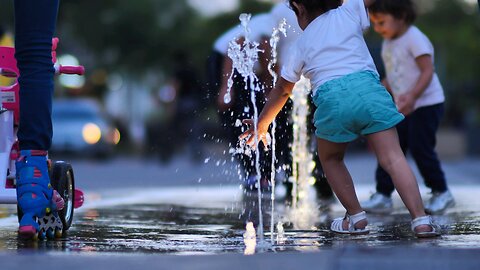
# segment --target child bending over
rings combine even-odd
[[[290,56],[284,64],[280,79],[268,96],[268,100],[259,117],[257,128],[257,139],[267,145],[266,135],[270,124],[289,98],[294,84],[303,75],[311,80],[314,101],[317,108],[314,116],[319,156],[330,185],[346,210],[346,216],[332,221],[331,230],[338,233],[355,234],[368,234],[366,214],[361,207],[356,195],[352,179],[344,163],[344,157],[348,144],[361,135],[365,136],[373,148],[380,164],[391,176],[394,184],[412,217],[411,228],[417,237],[433,237],[439,235],[436,226],[425,212],[416,180],[400,147],[395,126],[405,118],[398,112],[392,98],[379,81],[379,77],[363,37],[363,32],[369,25],[366,7],[372,4],[375,0],[350,0],[343,5],[341,0],[289,0],[289,4],[296,14],[299,25],[304,31],[292,47]],[[255,140],[255,130],[252,119],[243,121],[251,127],[239,137],[245,139],[249,145],[253,145]]]

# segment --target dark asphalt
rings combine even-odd
[[[195,164],[181,157],[168,164],[160,164],[155,160],[121,157],[109,161],[77,160],[72,161],[78,187],[85,189],[87,201],[84,208],[76,212],[75,220],[67,238],[61,241],[40,242],[34,245],[16,240],[16,219],[13,206],[0,207],[0,269],[26,269],[35,265],[42,270],[53,258],[58,267],[74,269],[115,267],[121,269],[135,268],[158,269],[174,268],[179,269],[243,269],[248,268],[303,269],[309,267],[321,269],[383,269],[387,268],[396,269],[414,268],[425,269],[480,269],[480,258],[475,254],[480,254],[480,185],[480,159],[471,158],[444,162],[444,168],[457,204],[444,215],[434,217],[441,226],[444,234],[441,238],[425,241],[414,238],[408,228],[409,217],[398,196],[394,194],[394,210],[390,216],[369,216],[371,235],[360,238],[339,237],[328,232],[328,225],[331,219],[344,214],[341,205],[335,203],[328,212],[309,209],[302,209],[293,214],[278,203],[275,218],[284,222],[286,241],[275,246],[257,247],[255,256],[243,256],[246,248],[243,238],[248,211],[255,211],[255,205],[249,210],[239,188],[240,181],[235,171],[235,166],[219,157],[212,157]],[[371,154],[356,154],[347,156],[346,162],[353,176],[360,199],[367,198],[374,187],[372,179],[376,161]],[[269,203],[264,203],[265,236],[269,241]],[[419,181],[423,197],[428,198],[429,194],[423,183]],[[206,256],[174,256],[168,255],[210,255]]]
[[[109,254],[100,255],[96,254],[60,254],[54,253],[40,254],[28,252],[22,252],[16,253],[8,252],[0,254],[1,267],[8,270],[41,269],[66,269],[73,270],[96,269],[140,269],[147,270],[151,269],[200,270],[225,269],[233,270],[260,269],[290,270],[295,269],[320,269],[339,270],[378,269],[401,270],[411,269],[434,270],[449,269],[478,270],[480,266],[478,256],[479,250],[401,247],[393,249],[360,249],[355,246],[347,246],[332,250],[310,253],[261,254],[254,256],[232,255],[197,256],[148,255],[140,254],[131,255]]]

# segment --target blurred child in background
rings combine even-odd
[[[434,49],[428,38],[414,25],[416,14],[411,0],[377,0],[369,9],[370,18],[375,31],[383,37],[382,56],[386,71],[386,77],[382,82],[393,97],[399,111],[406,116],[404,120],[397,125],[397,130],[401,147],[404,153],[410,152],[427,187],[431,189],[432,195],[425,207],[426,212],[432,214],[439,214],[455,204],[454,199],[448,188],[445,176],[435,149],[437,132],[444,112],[444,103],[445,99],[442,86],[434,69]],[[381,213],[389,213],[392,209],[391,193],[395,190],[390,175],[378,164],[376,172],[376,191],[369,200],[362,203],[363,208],[367,211]]]

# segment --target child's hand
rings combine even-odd
[[[255,139],[254,135],[255,133],[254,120],[252,119],[246,119],[242,121],[243,123],[248,125],[249,126],[247,130],[239,136],[240,141],[241,140],[246,140],[246,144],[255,149]],[[262,142],[266,148],[270,143],[271,139],[268,133],[268,126],[270,125],[265,125],[259,122],[257,126],[258,138],[258,142]]]
[[[414,111],[414,107],[416,100],[413,95],[409,94],[403,94],[398,97],[396,101],[399,112],[406,116],[410,114]]]

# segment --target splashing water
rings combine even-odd
[[[255,254],[256,244],[256,233],[253,222],[248,222],[246,226],[246,230],[243,236],[245,247],[244,254],[247,255],[251,255]]]
[[[292,198],[292,209],[297,211],[292,213],[291,217],[302,224],[309,223],[308,212],[314,212],[309,201],[309,187],[316,181],[312,176],[312,172],[315,166],[309,149],[307,125],[308,106],[307,97],[311,89],[310,82],[303,77],[295,86],[292,93],[293,105],[292,115],[293,119],[293,130],[294,136],[292,146],[292,175],[289,180],[293,183]],[[251,99],[254,109],[254,131],[257,135],[258,115],[255,93],[261,90],[259,84],[255,84],[258,80],[253,69],[259,57],[258,53],[262,51],[258,49],[259,44],[249,39],[250,30],[248,24],[251,18],[251,14],[241,14],[239,18],[244,29],[245,36],[242,45],[235,40],[229,43],[228,55],[232,60],[232,70],[228,82],[228,89],[224,99],[225,103],[231,102],[230,94],[235,70],[243,77],[245,84],[245,90],[251,90]],[[272,162],[271,187],[272,191],[271,198],[272,203],[271,216],[271,244],[275,243],[273,229],[277,228],[277,243],[285,242],[285,234],[281,221],[274,227],[275,177],[275,132],[276,124],[274,120],[272,127],[272,133],[270,137],[272,141]],[[275,85],[278,77],[273,68],[277,62],[277,45],[280,39],[280,34],[286,35],[286,20],[284,19],[279,24],[278,28],[274,29],[270,42],[272,53],[268,69],[273,79],[273,85]],[[259,151],[255,151],[255,166],[257,174],[256,178],[258,195],[259,221],[254,241],[259,237],[259,245],[264,246],[263,232],[262,195],[260,181],[261,176],[260,172]],[[232,153],[239,153],[251,155],[251,149],[245,145],[245,141],[240,141],[240,147],[230,151]],[[248,223],[247,232],[254,230],[253,223]],[[255,150],[259,145],[259,138],[255,135]],[[297,219],[301,218],[304,222]]]
[[[258,109],[256,105],[256,92],[261,91],[259,84],[255,82],[259,81],[254,71],[254,67],[259,58],[258,53],[262,51],[258,48],[259,42],[251,41],[249,37],[250,31],[248,25],[251,18],[251,14],[242,13],[239,18],[244,29],[244,40],[243,44],[238,44],[236,40],[229,42],[228,55],[232,60],[232,70],[228,82],[228,87],[227,92],[224,98],[225,103],[231,100],[231,88],[233,85],[233,78],[235,69],[243,77],[245,84],[245,90],[251,90],[251,100],[254,110],[254,134],[258,134]],[[261,180],[260,165],[260,155],[259,151],[255,151],[255,159],[256,179],[258,195],[259,221],[257,231],[259,238],[259,242],[263,243],[264,239],[263,232],[262,198],[262,194],[260,180]],[[259,144],[259,140],[258,136],[254,136],[255,149],[258,149]]]
[[[271,59],[268,65],[268,70],[273,79],[272,84],[273,88],[276,84],[278,77],[277,73],[275,72],[273,68],[277,63],[277,46],[280,39],[280,32],[286,37],[286,20],[285,18],[280,21],[278,28],[274,28],[272,35],[270,39],[271,53]],[[276,156],[276,144],[275,140],[276,124],[276,120],[274,120],[272,124],[271,135],[272,140],[271,147],[272,154],[271,167],[271,175],[270,179],[271,187],[271,220],[270,229],[271,243],[274,244],[274,217],[275,189],[275,174],[276,170],[275,166]]]
[[[315,166],[309,146],[309,139],[307,125],[307,116],[309,112],[308,96],[311,89],[310,81],[303,77],[295,86],[292,93],[293,105],[292,115],[293,121],[293,132],[294,136],[292,146],[292,175],[289,181],[293,183],[292,196],[292,207],[288,217],[293,223],[295,229],[316,229],[315,224],[319,215],[319,210],[313,199],[310,187],[315,183],[315,179],[312,175]]]
[[[235,40],[230,41],[227,56],[232,59],[232,70],[231,70],[227,85],[227,92],[224,97],[225,103],[230,103],[231,99],[231,89],[233,85],[233,78],[235,69],[244,78],[245,86],[245,90],[248,90],[248,82],[250,81],[250,89],[260,91],[259,85],[255,86],[255,81],[259,81],[254,71],[255,64],[258,60],[258,52],[262,52],[258,47],[259,43],[249,39],[250,30],[248,26],[252,14],[248,14],[242,13],[239,18],[244,29],[244,40],[243,44],[240,44]]]
[[[271,50],[271,56],[272,56],[271,60],[268,65],[268,70],[271,75],[272,75],[273,79],[273,87],[276,84],[278,77],[277,73],[275,72],[273,68],[277,63],[278,54],[277,50],[277,46],[280,40],[280,32],[285,37],[287,36],[286,31],[287,31],[286,27],[287,23],[286,22],[286,18],[282,19],[277,28],[274,29],[271,37],[269,42],[272,49]]]
[[[285,233],[283,225],[283,223],[279,221],[276,226],[277,231],[277,235],[276,240],[277,244],[284,244],[286,240]]]

